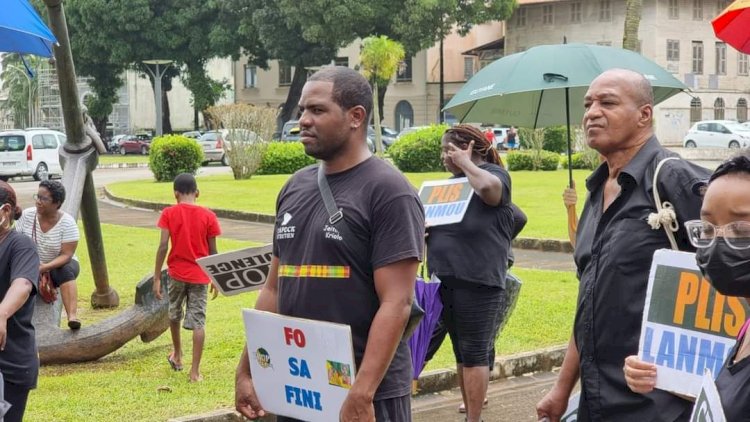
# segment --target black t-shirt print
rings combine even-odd
[[[278,310],[280,314],[298,317],[346,324],[351,327],[355,360],[359,368],[363,356],[372,320],[379,307],[379,302],[374,285],[374,270],[405,259],[421,259],[424,228],[424,212],[415,190],[397,170],[379,158],[373,157],[344,172],[326,176],[338,207],[343,209],[345,221],[354,239],[344,239],[335,227],[328,223],[328,215],[317,185],[317,165],[302,169],[290,179],[279,194],[274,239],[274,255],[279,258],[279,281]],[[411,361],[407,343],[402,341],[375,396],[379,400],[409,394],[411,382]],[[362,250],[368,251],[367,256],[355,256]]]
[[[7,336],[5,349],[0,352],[0,370],[5,381],[30,388],[36,387],[39,363],[34,328],[31,321],[34,308],[35,295],[38,286],[39,270],[40,263],[36,249],[30,238],[19,232],[12,230],[0,244],[0,302],[4,299],[13,280],[23,278],[30,280],[34,286],[31,294],[24,304],[7,321]]]

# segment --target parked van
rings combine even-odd
[[[0,131],[0,180],[7,181],[10,177],[23,176],[32,176],[38,181],[48,176],[62,174],[58,150],[66,140],[66,136],[61,132],[43,128],[30,128],[25,130],[15,129]]]

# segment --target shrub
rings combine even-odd
[[[262,158],[270,140],[276,128],[277,109],[270,107],[260,107],[247,104],[229,104],[208,108],[207,113],[213,122],[227,129],[228,133],[225,140],[226,155],[235,180],[248,179],[257,171],[261,164]]]
[[[149,167],[153,173],[157,181],[172,181],[178,175],[182,173],[188,173],[195,174],[204,159],[203,152],[200,145],[194,140],[181,135],[166,135],[160,137],[154,138],[150,145],[149,160]]]
[[[302,168],[317,162],[314,158],[305,154],[304,147],[301,142],[271,142],[263,155],[260,167],[257,174],[291,174]]]
[[[530,152],[512,151],[506,155],[506,160],[507,166],[509,171],[530,170],[533,170],[533,160]]]
[[[443,171],[444,169],[441,158],[441,140],[444,133],[449,127],[446,125],[431,125],[430,127],[418,130],[407,134],[402,137],[389,148],[388,151],[395,165],[403,172],[424,172]]]
[[[552,126],[544,129],[543,150],[560,153],[567,151],[567,130],[566,126]]]
[[[589,154],[585,152],[574,153],[571,157],[572,169],[584,169],[593,170],[599,165],[598,156],[595,154]],[[560,159],[560,163],[563,169],[568,169],[568,162],[567,155],[563,154]]]
[[[547,151],[539,150],[535,150],[531,151],[512,151],[507,154],[506,159],[509,171],[526,170],[531,170],[535,171],[539,170],[548,171],[556,170],[559,166],[560,156],[559,154]]]

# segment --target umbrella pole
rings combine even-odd
[[[568,163],[569,183],[569,187],[572,188],[573,186],[572,163],[571,137],[570,121],[569,94],[569,88],[565,87],[566,118],[567,126],[566,124],[567,132],[567,155]]]

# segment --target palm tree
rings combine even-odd
[[[638,52],[638,35],[642,9],[642,0],[626,0],[626,9],[624,25],[623,48],[629,50]]]
[[[3,57],[0,78],[1,84],[8,93],[8,98],[0,102],[0,110],[7,111],[12,115],[16,127],[26,127],[33,126],[39,115],[38,106],[38,80],[36,76],[42,64],[42,60],[35,56],[29,56],[26,61],[34,74],[29,74],[25,68],[18,54],[8,54]]]
[[[377,154],[382,156],[383,150],[378,99],[378,81],[388,81],[396,72],[400,63],[404,60],[405,54],[403,46],[399,43],[384,36],[377,37],[373,36],[364,39],[360,56],[361,65],[361,69],[366,78],[372,81],[373,89],[373,102],[375,134],[375,143]]]

